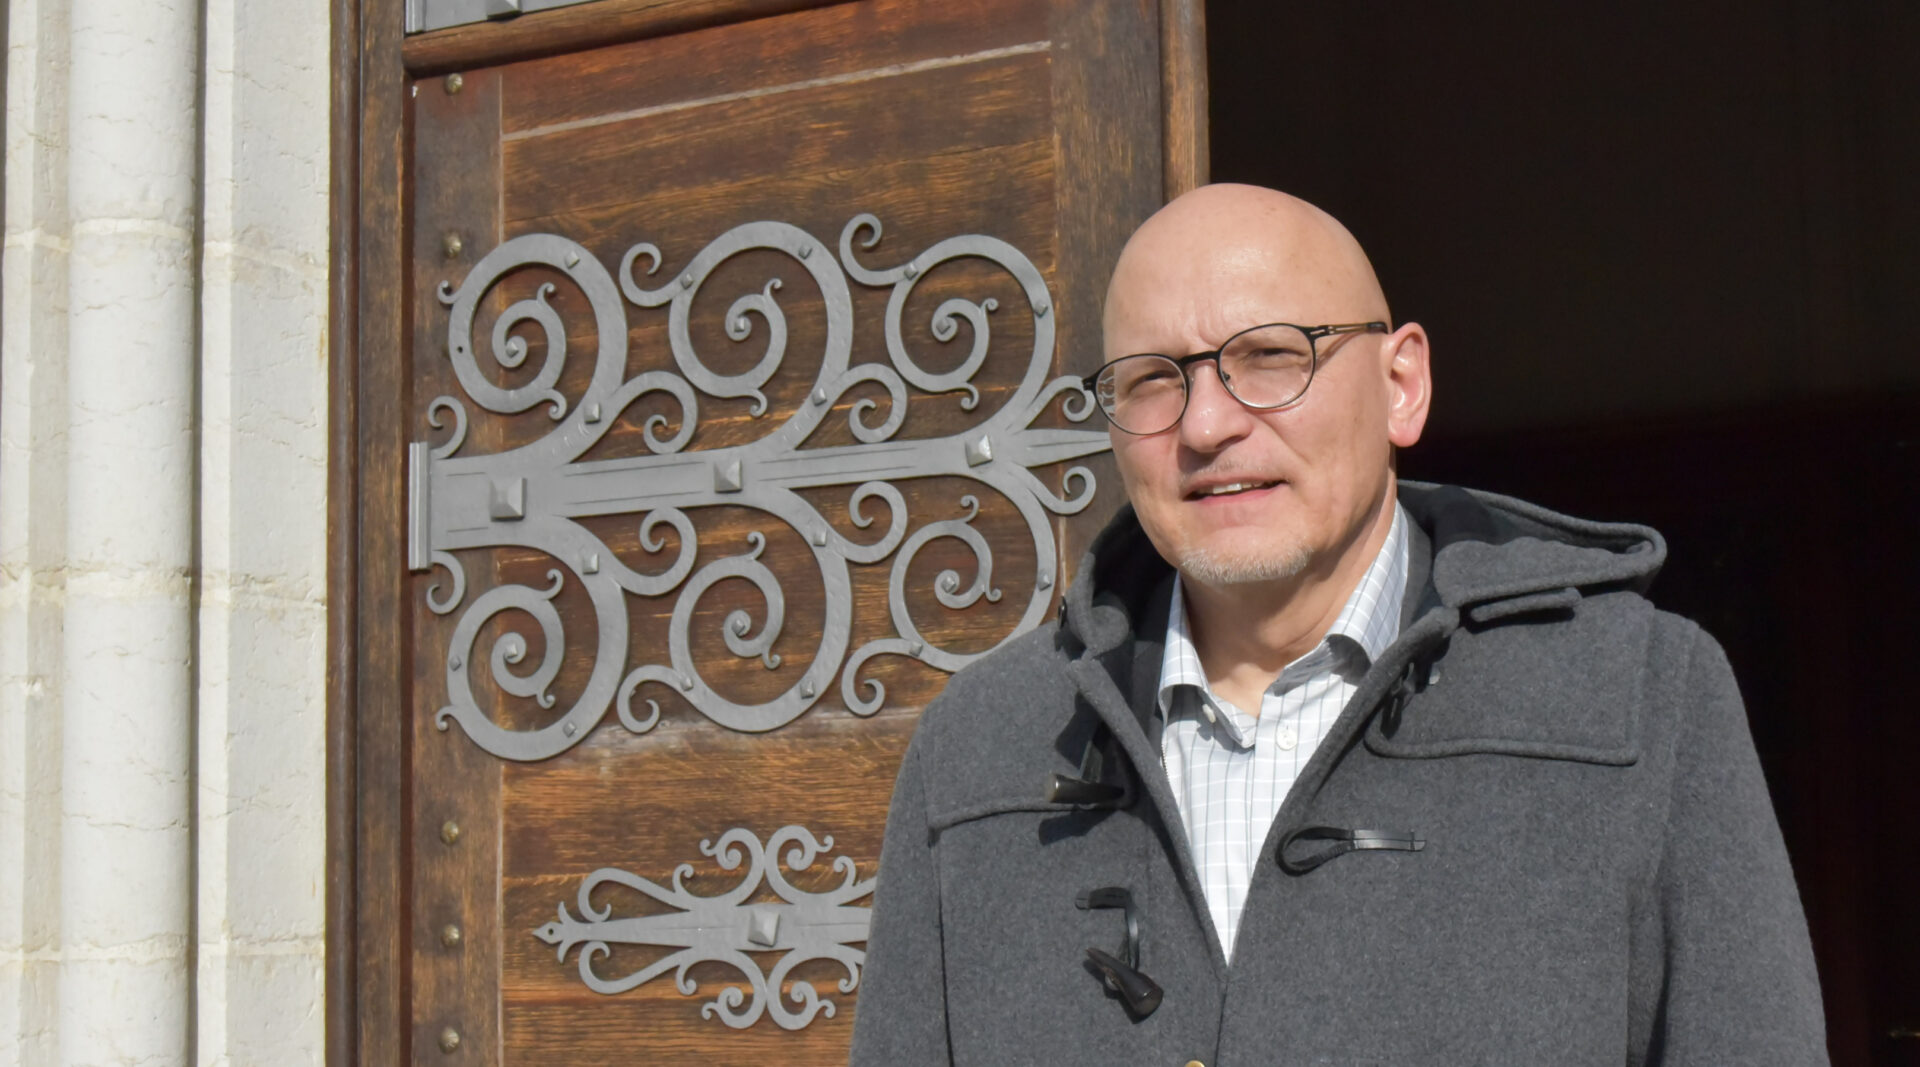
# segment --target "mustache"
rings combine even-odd
[[[1179,481],[1183,487],[1202,482],[1216,483],[1227,481],[1274,482],[1286,480],[1284,476],[1275,472],[1270,468],[1239,463],[1218,463],[1188,471],[1181,471]]]

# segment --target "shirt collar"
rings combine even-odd
[[[1332,625],[1322,644],[1302,659],[1310,658],[1330,642],[1346,643],[1368,666],[1398,637],[1408,570],[1407,514],[1397,501],[1388,537]],[[1189,632],[1181,580],[1176,571],[1171,594],[1168,623],[1157,702],[1159,712],[1165,717],[1180,686],[1195,686],[1205,699],[1211,699],[1206,677]]]

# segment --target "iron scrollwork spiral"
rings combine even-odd
[[[409,563],[413,570],[445,572],[427,591],[427,608],[443,616],[461,609],[445,659],[448,704],[436,713],[442,730],[455,724],[486,751],[514,761],[545,759],[571,748],[613,710],[627,730],[648,731],[659,721],[658,691],[673,691],[714,722],[736,731],[769,731],[795,719],[828,693],[837,675],[845,707],[864,716],[882,707],[886,688],[866,672],[877,655],[905,656],[949,672],[985,653],[957,653],[930,640],[907,611],[906,584],[913,560],[928,543],[952,538],[974,557],[970,578],[950,569],[935,578],[934,596],[949,610],[995,599],[992,546],[973,524],[980,501],[965,493],[948,514],[914,529],[899,481],[936,476],[966,477],[1012,503],[1029,535],[1038,569],[1010,638],[1040,623],[1056,590],[1058,553],[1049,516],[1078,512],[1094,497],[1094,478],[1085,466],[1070,466],[1055,491],[1033,469],[1083,458],[1109,447],[1101,430],[1034,426],[1054,404],[1071,424],[1085,422],[1094,407],[1074,377],[1049,377],[1056,340],[1052,302],[1041,271],[1013,245],[986,235],[953,236],[890,268],[861,263],[882,238],[880,220],[862,213],[845,225],[836,251],[797,226],[775,221],[748,222],[719,236],[676,273],[661,275],[665,254],[651,243],[634,244],[613,273],[578,243],[552,233],[515,237],[489,252],[457,287],[443,282],[439,296],[450,312],[447,352],[464,396],[435,397],[426,421],[445,438],[411,445]],[[694,566],[700,542],[689,512],[716,504],[751,508],[801,535],[819,572],[825,604],[811,660],[789,687],[769,700],[738,703],[711,687],[693,661],[693,606],[717,581],[743,578],[757,590],[761,610],[730,612],[721,633],[731,654],[779,666],[772,649],[787,624],[786,595],[760,557],[767,540],[756,531],[746,551]],[[767,385],[787,358],[789,336],[778,276],[732,301],[723,324],[732,343],[765,345],[750,368],[722,373],[700,357],[690,328],[693,300],[721,264],[755,249],[782,253],[812,277],[825,308],[825,347],[805,401],[769,432],[746,445],[689,451],[703,397],[747,400],[752,418],[768,416]],[[915,287],[940,265],[967,258],[986,260],[1014,279],[1032,315],[1032,345],[1021,377],[999,407],[964,432],[936,438],[900,439],[910,393],[958,394],[963,410],[976,411],[998,299],[945,299],[933,312],[927,329],[940,344],[967,335],[971,348],[952,370],[931,371],[907,348],[906,308]],[[553,599],[570,583],[586,594],[597,635],[590,676],[573,702],[535,728],[508,728],[480,710],[470,676],[484,623],[503,614],[539,630],[545,650],[539,664],[527,665],[528,637],[510,629],[486,655],[497,688],[553,708],[551,688],[568,635]],[[540,265],[561,273],[590,307],[598,344],[585,390],[570,399],[558,385],[573,351],[549,281],[496,317],[484,353],[474,336],[482,299],[510,274]],[[507,547],[533,548],[555,562],[545,585],[499,587],[468,601],[458,550]],[[889,611],[896,634],[852,647],[852,564],[880,564],[890,556]],[[532,413],[554,424],[544,437],[510,451],[466,456],[468,402],[497,415]],[[676,596],[664,661],[630,664],[626,597]],[[627,305],[666,310],[673,368],[627,376]],[[852,364],[854,307],[849,282],[886,291],[886,363]],[[665,399],[680,417],[650,414],[641,425],[645,456],[581,460],[629,407],[648,394]],[[579,520],[612,514],[636,518],[642,550],[663,556],[659,569],[630,568]],[[865,394],[843,409],[852,445],[800,448],[852,389],[864,385],[885,391],[885,406]],[[802,491],[845,487],[850,520],[864,535],[849,538],[824,517]],[[527,374],[529,327],[544,336],[541,363]],[[522,383],[507,389],[481,367],[484,356]]]

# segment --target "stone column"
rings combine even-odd
[[[191,600],[195,552],[196,227],[199,161],[197,0],[72,0],[68,97],[69,199],[67,573],[62,688],[61,967],[58,1016],[61,1059],[68,1064],[185,1064],[190,1051],[192,878],[193,620]]]
[[[66,143],[67,11],[65,0],[11,0],[8,10],[5,251],[0,270],[4,331],[0,347],[0,1064],[21,1067],[57,1066],[57,1003],[60,896],[59,861],[62,619],[65,575],[66,385],[68,252]]]
[[[207,0],[205,7],[204,172],[202,217],[197,759],[196,1047],[199,1063],[213,1067],[321,1067],[324,1011],[326,340],[328,217],[328,8],[324,0]]]

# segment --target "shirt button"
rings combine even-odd
[[[1292,750],[1296,747],[1298,740],[1297,732],[1291,727],[1280,732],[1277,738],[1278,745],[1284,750]]]
[[[1217,719],[1216,714],[1212,704],[1203,704],[1203,710],[1205,717],[1209,724],[1217,724]]]
[[[1189,1060],[1183,1067],[1207,1067],[1202,1061],[1196,1060]]]

